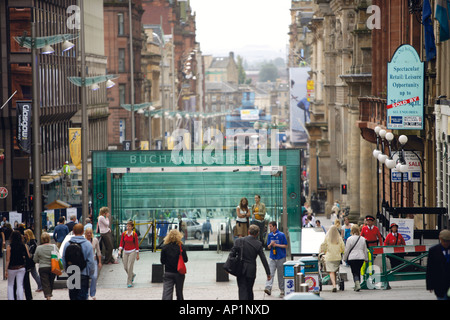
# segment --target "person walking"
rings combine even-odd
[[[269,266],[271,279],[266,282],[264,293],[271,295],[272,287],[274,279],[275,273],[276,271],[278,275],[278,284],[280,292],[280,297],[284,297],[284,271],[283,273],[284,264],[286,261],[286,249],[288,246],[287,239],[284,233],[277,229],[277,224],[275,221],[269,222],[269,232],[267,243],[267,247],[270,251],[269,260]]]
[[[23,283],[26,271],[25,267],[26,261],[26,256],[31,257],[26,246],[23,241],[22,234],[18,231],[14,230],[11,234],[10,243],[7,247],[6,254],[5,276],[6,276],[8,280],[8,285],[7,294],[8,300],[14,300],[14,283],[16,280],[16,294],[17,300],[24,300],[24,290]]]
[[[69,276],[69,279],[75,272],[80,272],[79,286],[69,285],[69,296],[70,300],[87,300],[89,292],[89,280],[93,275],[95,271],[95,264],[92,245],[83,235],[84,231],[84,227],[80,222],[73,227],[73,232],[74,236],[67,242],[62,250],[62,260],[64,268]],[[71,266],[77,266],[78,269],[73,270]]]
[[[236,215],[237,213],[236,222],[236,232],[238,237],[243,237],[247,236],[249,223],[250,211],[248,207],[248,201],[245,197],[241,199],[239,204],[236,209]]]
[[[164,240],[164,245],[161,251],[160,261],[165,267],[165,271],[163,281],[163,289],[162,300],[173,300],[173,290],[175,286],[177,300],[184,300],[183,289],[185,278],[185,274],[179,274],[177,267],[180,254],[181,254],[184,262],[187,263],[188,259],[185,248],[182,242],[183,235],[176,229],[171,229],[170,231]]]
[[[44,296],[47,300],[51,300],[53,290],[53,286],[56,275],[51,272],[51,255],[52,251],[59,251],[56,245],[51,244],[51,238],[49,234],[44,231],[41,235],[41,244],[37,247],[33,257],[34,262],[39,266],[38,270],[42,285],[42,289]]]
[[[98,225],[97,223],[98,230],[100,234],[100,241],[103,247],[105,258],[103,264],[108,264],[119,263],[115,261],[112,255],[113,247],[113,240],[111,231],[110,226],[110,212],[108,207],[102,207],[99,212]]]
[[[358,225],[354,224],[351,228],[351,235],[347,238],[346,242],[344,255],[343,260],[347,262],[350,266],[355,286],[354,287],[354,291],[360,291],[361,288],[360,283],[361,268],[364,262],[368,262],[368,254],[366,242],[365,238],[360,235],[360,229]]]
[[[339,269],[342,257],[345,250],[345,246],[342,239],[340,234],[336,226],[332,225],[326,234],[325,240],[320,247],[320,251],[324,258],[326,271],[329,273],[333,288],[331,292],[336,292],[336,273]]]
[[[260,241],[264,244],[265,232],[264,233],[265,227],[265,222],[266,208],[265,204],[260,201],[261,199],[260,195],[255,195],[254,198],[255,203],[251,206],[252,212],[252,224],[253,224],[257,225],[260,229],[259,237]]]
[[[123,249],[123,264],[125,271],[127,274],[127,287],[129,288],[133,287],[133,283],[136,275],[133,272],[135,260],[139,260],[139,242],[137,234],[134,230],[134,225],[133,221],[127,221],[127,230],[122,233],[119,248],[119,256],[121,255]]]
[[[36,283],[38,288],[37,288],[36,292],[42,292],[42,286],[40,278],[33,261],[26,272],[24,280],[24,284],[27,300],[32,300],[31,288],[30,283],[29,275],[31,274]],[[25,242],[27,246],[32,260],[38,245],[36,239],[32,230],[27,228],[24,232],[24,236]]]
[[[203,242],[204,246],[205,244],[209,245],[209,242],[210,234],[212,235],[213,234],[212,227],[210,222],[210,218],[207,218],[205,223],[202,224]]]
[[[89,227],[87,229],[85,225],[85,227],[84,234],[86,239],[91,243],[93,249],[93,253],[95,262],[95,269],[94,273],[91,277],[91,281],[90,285],[89,296],[94,300],[96,300],[96,288],[99,270],[102,268],[102,261],[101,263],[102,258],[101,251],[99,243],[99,240],[95,237],[93,235],[93,229]]]
[[[259,231],[260,233],[259,227],[255,225],[250,225],[248,232],[248,236],[236,239],[232,251],[236,252],[241,245],[242,247],[242,259],[243,263],[242,268],[242,273],[237,276],[238,292],[239,300],[254,300],[253,288],[256,278],[256,273],[257,269],[256,260],[257,256],[259,256],[264,267],[267,277],[267,281],[271,280],[271,275],[269,266],[261,243],[258,239]]]
[[[76,223],[77,218],[75,214],[72,214],[70,217],[70,221],[66,223],[67,228],[68,226],[69,233],[72,232],[73,228]]]
[[[60,250],[61,245],[65,238],[69,233],[70,232],[66,224],[64,223],[65,219],[63,216],[61,216],[58,221],[58,223],[54,230],[53,235],[53,237],[56,243],[56,245]]]
[[[374,225],[375,219],[373,216],[369,215],[366,216],[366,221],[367,225],[364,226],[361,231],[361,236],[363,236],[366,240],[369,247],[372,246],[383,245],[383,239],[379,230],[377,226]]]
[[[344,220],[344,224],[341,229],[341,235],[343,239],[344,243],[345,245],[347,240],[351,235],[351,229],[353,224],[349,222],[349,218],[347,216],[342,220]]]
[[[426,273],[426,289],[433,293],[433,290],[438,300],[450,300],[450,230],[444,229],[439,234],[439,244],[433,246],[429,249]]]

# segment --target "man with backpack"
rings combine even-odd
[[[87,300],[89,291],[89,278],[94,274],[95,268],[95,264],[92,245],[88,240],[83,237],[84,229],[83,224],[76,224],[73,228],[73,233],[74,235],[65,245],[62,252],[62,260],[64,268],[69,277],[68,281],[69,295],[70,300]]]

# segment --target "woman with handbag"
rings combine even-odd
[[[18,300],[24,300],[24,290],[23,283],[25,275],[26,269],[26,256],[30,257],[28,249],[23,242],[22,236],[20,232],[15,230],[11,234],[10,243],[7,247],[6,254],[6,258],[5,275],[8,280],[8,287],[7,292],[8,300],[14,300],[14,283],[16,280],[16,295]]]
[[[33,259],[35,263],[39,264],[39,269],[38,269],[41,281],[44,297],[48,300],[50,300],[52,296],[53,286],[56,275],[52,272],[51,267],[52,251],[58,251],[57,246],[50,243],[51,242],[51,238],[49,234],[44,231],[41,236],[41,244],[36,249]]]
[[[353,278],[355,284],[354,289],[356,291],[361,291],[360,282],[361,268],[364,262],[368,260],[368,252],[366,243],[366,239],[360,235],[360,229],[358,225],[354,224],[351,228],[351,236],[346,240],[346,246],[344,254],[344,260],[350,265]]]
[[[127,274],[127,287],[129,288],[133,287],[133,282],[136,275],[133,271],[134,265],[135,260],[139,260],[139,243],[137,234],[134,230],[134,224],[131,220],[127,222],[127,231],[123,232],[121,236],[120,245],[118,251],[118,255],[121,256],[123,249],[123,255],[122,259],[124,268]]]
[[[188,262],[188,259],[184,245],[182,243],[182,234],[176,229],[172,229],[164,239],[164,245],[161,252],[160,262],[165,266],[165,270],[163,282],[163,291],[162,300],[173,300],[173,290],[175,286],[176,292],[177,300],[184,300],[183,293],[183,289],[186,271],[184,263]]]
[[[328,231],[325,237],[325,241],[321,245],[320,252],[324,254],[325,264],[326,271],[329,273],[330,277],[333,287],[332,292],[337,292],[336,285],[336,273],[339,269],[342,257],[342,253],[344,253],[345,247],[344,243],[337,227],[333,224]]]

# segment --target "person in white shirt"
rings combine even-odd
[[[368,252],[366,243],[366,239],[360,235],[360,229],[357,224],[353,224],[351,228],[351,236],[347,239],[345,249],[343,260],[347,262],[350,265],[355,285],[354,288],[355,291],[360,291],[360,280],[361,268],[364,262],[368,260]]]

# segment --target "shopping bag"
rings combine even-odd
[[[186,268],[182,254],[182,248],[180,243],[180,253],[178,261],[177,271],[181,274],[183,275],[186,274],[187,271]]]
[[[56,247],[54,245],[54,249],[51,253],[51,272],[56,275],[59,276],[62,274],[63,266],[62,261],[60,257],[59,253]]]

